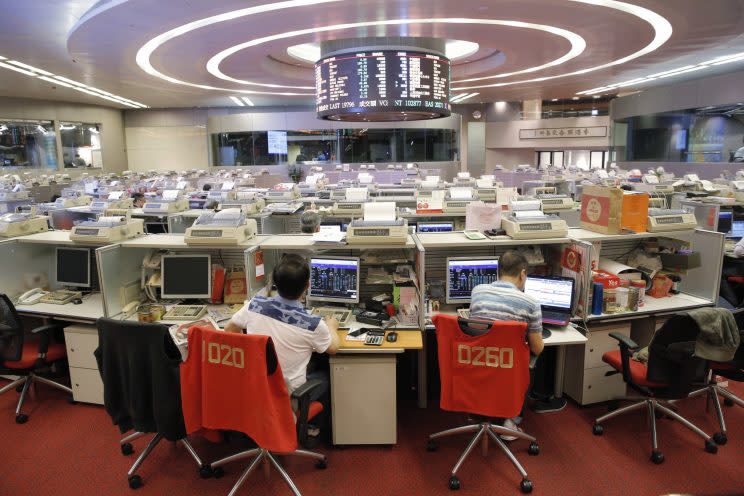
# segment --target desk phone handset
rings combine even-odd
[[[49,293],[40,288],[33,288],[19,296],[17,300],[17,304],[22,305],[31,305],[39,302],[42,297]]]

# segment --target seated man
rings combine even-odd
[[[317,370],[308,374],[307,367],[313,352],[335,354],[339,348],[338,321],[333,318],[324,320],[305,309],[300,300],[309,287],[310,279],[310,269],[306,259],[295,254],[285,254],[274,269],[271,277],[280,295],[273,297],[255,296],[242,309],[235,313],[224,329],[228,332],[244,332],[250,334],[268,335],[272,338],[279,362],[290,393],[308,380],[317,379],[324,383],[313,391],[311,399],[323,403],[325,413],[329,412],[329,377],[326,371]],[[315,421],[320,424],[328,415],[322,414],[322,418]]]
[[[131,195],[131,197],[133,200],[133,207],[136,208],[142,208],[146,202],[144,194],[139,192],[136,192]]]
[[[491,320],[527,322],[527,334],[526,339],[532,354],[538,356],[543,351],[541,306],[539,302],[524,293],[528,264],[524,256],[515,251],[509,250],[499,258],[499,281],[489,284],[482,284],[474,287],[471,294],[470,317]],[[504,427],[518,429],[517,425],[522,421],[521,416],[505,420]],[[510,436],[501,436],[508,441],[516,439]]]
[[[301,217],[301,232],[306,234],[319,232],[320,228],[321,218],[317,212],[313,211],[305,211]]]

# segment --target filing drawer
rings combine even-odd
[[[622,378],[622,374],[616,374],[609,376],[604,375],[608,372],[614,371],[614,369],[608,365],[603,366],[590,369],[584,371],[584,376],[583,387],[581,393],[580,404],[584,405],[606,401],[608,401],[620,396],[624,396],[626,392],[626,386]]]
[[[589,327],[588,340],[584,348],[584,370],[607,365],[602,360],[602,355],[609,351],[619,350],[618,341],[608,335],[612,332],[618,332],[630,337],[631,329],[630,323],[609,326],[595,327]]]
[[[98,369],[76,368],[70,367],[70,375],[73,393],[73,398],[75,401],[103,405],[103,385]]]
[[[65,340],[69,364],[71,368],[78,367],[89,369],[97,369],[97,364],[93,353],[98,346],[98,335],[95,327],[77,326],[70,326],[65,329]]]

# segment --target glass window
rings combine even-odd
[[[101,141],[102,125],[99,123],[82,123],[62,122],[59,129],[63,155],[63,163],[65,168],[80,167],[92,167],[103,168]]]
[[[0,118],[0,166],[5,167],[12,166],[42,168],[57,168],[57,148],[53,123],[49,121],[4,120]]]

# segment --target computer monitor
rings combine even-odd
[[[528,276],[526,280],[524,292],[539,301],[543,309],[562,310],[570,311],[572,305],[573,297],[574,279],[566,277],[554,276]]]
[[[187,255],[161,255],[161,298],[166,299],[205,299],[211,297],[211,257],[207,254],[191,254]]]
[[[344,303],[359,303],[359,257],[313,257],[310,261],[310,285],[307,296],[308,300]]]
[[[446,291],[446,303],[450,304],[469,303],[471,298],[471,292],[474,287],[480,284],[489,284],[498,280],[498,267],[499,259],[495,256],[489,257],[449,257],[446,261],[447,270]]]
[[[59,285],[86,288],[91,287],[91,258],[90,249],[86,248],[78,248],[56,247],[56,281]]]
[[[734,239],[739,239],[744,238],[744,221],[736,220],[732,222],[732,226],[729,238]]]
[[[722,233],[727,234],[731,231],[732,227],[733,216],[733,212],[729,211],[722,211],[719,213],[717,231]]]
[[[419,222],[417,225],[417,231],[422,233],[439,232],[450,232],[454,230],[454,226],[453,222]]]

